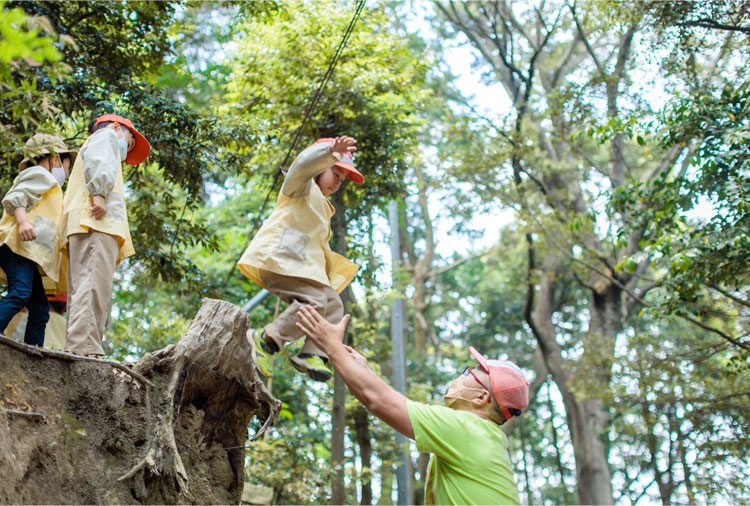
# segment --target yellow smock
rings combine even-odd
[[[63,205],[62,191],[56,180],[47,169],[40,166],[32,166],[22,171],[15,179],[11,188],[2,200],[3,214],[0,220],[0,245],[5,244],[16,254],[34,261],[38,266],[43,277],[45,289],[48,293],[63,293],[66,289],[65,262],[59,247],[59,229]],[[29,221],[35,229],[36,239],[29,241],[22,241],[18,231],[18,225],[13,211],[19,207],[24,207]],[[0,268],[0,282],[7,283],[6,275]]]
[[[309,147],[297,156],[287,174],[277,202],[271,215],[264,223],[237,264],[240,272],[265,289],[258,272],[264,270],[287,276],[309,279],[332,287],[338,294],[351,282],[358,269],[356,264],[330,249],[328,242],[331,235],[330,220],[336,210],[312,179],[340,160],[330,151],[331,144],[319,143]]]
[[[63,212],[61,228],[61,246],[67,254],[68,237],[73,234],[86,233],[91,229],[117,237],[119,249],[116,265],[135,253],[129,229],[125,200],[122,169],[117,136],[113,129],[105,128],[91,135],[81,148],[70,175],[63,202]],[[96,219],[91,212],[93,202],[92,195],[100,195],[104,197],[108,213],[100,220]]]

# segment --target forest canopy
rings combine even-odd
[[[535,1],[368,1],[356,19],[354,2],[285,0],[249,2],[57,2],[0,0],[0,183],[6,192],[17,175],[24,141],[39,131],[59,134],[69,146],[81,147],[91,119],[110,112],[128,117],[151,142],[152,154],[140,166],[124,166],[128,218],[136,254],[118,268],[104,347],[109,357],[127,362],[177,341],[206,296],[244,305],[261,289],[234,269],[236,262],[274,205],[289,159],[319,138],[350,135],[358,139],[357,167],[367,179],[363,185],[345,184],[334,197],[331,247],[360,266],[351,290],[343,296],[352,319],[347,338],[389,382],[392,374],[390,314],[394,297],[403,300],[407,398],[440,404],[447,383],[473,361],[467,347],[518,363],[531,385],[531,403],[520,418],[506,425],[514,474],[524,503],[565,504],[750,503],[750,220],[750,4],[747,0],[691,2]],[[397,448],[393,431],[332,383],[311,386],[288,366],[284,350],[270,388],[284,407],[269,434],[246,447],[245,480],[274,490],[272,504],[392,504],[395,497]],[[411,447],[412,504],[422,504],[427,459]],[[400,269],[391,273],[387,203],[397,201]],[[272,295],[249,313],[253,326],[264,326],[285,305]],[[357,21],[309,119],[308,108],[352,19]]]

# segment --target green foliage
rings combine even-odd
[[[389,30],[390,21],[380,7],[366,8],[321,98],[316,111],[287,163],[302,149],[318,138],[349,134],[359,140],[356,164],[367,178],[363,186],[347,185],[344,190],[347,219],[357,218],[404,189],[400,174],[405,170],[409,151],[414,148],[414,137],[420,124],[419,112],[430,94],[422,87],[429,64],[409,52],[408,41]],[[344,9],[336,2],[305,3],[293,1],[270,20],[252,20],[243,26],[233,60],[226,112],[254,117],[262,124],[266,138],[262,148],[255,153],[252,163],[263,174],[276,174],[295,132],[302,124],[305,109],[323,77],[353,13],[353,9]]]
[[[623,464],[616,466],[618,475],[629,482],[645,468],[658,469],[660,486],[674,488],[683,498],[691,493],[704,496],[708,502],[719,500],[729,494],[745,498],[750,491],[747,484],[734,478],[747,474],[747,435],[750,422],[745,408],[750,380],[750,361],[720,340],[710,339],[685,322],[671,324],[647,316],[634,334],[625,337],[614,371],[619,376],[628,378],[613,389],[612,403],[618,407],[613,426],[614,442],[611,458]],[[633,497],[642,494],[654,501],[664,500],[659,488],[634,483],[630,491]]]
[[[171,95],[168,83],[158,77],[182,62],[174,57],[181,49],[170,28],[179,21],[176,14],[185,8],[176,2],[101,2],[81,3],[59,2],[20,2],[19,7],[37,19],[42,19],[69,43],[60,45],[61,60],[71,71],[65,80],[58,80],[49,65],[27,68],[25,80],[42,92],[52,112],[46,116],[46,124],[63,134],[73,146],[82,143],[86,136],[88,121],[97,115],[115,112],[130,118],[136,126],[151,142],[152,152],[145,164],[124,170],[130,192],[127,196],[130,220],[136,247],[136,260],[144,264],[150,275],[174,282],[191,281],[195,291],[200,287],[193,264],[183,253],[187,245],[202,244],[215,248],[215,240],[202,224],[189,220],[190,211],[203,203],[206,183],[222,183],[228,174],[238,171],[248,157],[242,153],[257,141],[253,120],[218,118],[212,110],[196,111]],[[34,118],[39,115],[26,113],[28,96],[7,94],[0,97],[0,109],[12,113],[0,123],[10,125],[14,146],[5,146],[5,159],[8,165],[21,139],[34,133],[37,124],[21,121],[24,117]]]
[[[17,149],[25,140],[24,131],[31,129],[50,130],[54,123],[58,108],[49,92],[38,85],[38,77],[41,73],[44,79],[51,82],[57,82],[69,72],[70,68],[61,62],[62,54],[55,45],[57,34],[48,19],[42,16],[30,16],[21,9],[13,7],[4,0],[0,4],[0,97],[0,151],[4,154],[0,182],[9,181],[16,172],[15,164],[23,157]],[[73,41],[68,37],[60,37],[58,44],[73,46]],[[20,131],[13,125],[20,125]]]
[[[248,463],[245,468],[246,481],[271,487],[274,491],[273,504],[325,504],[329,501],[327,482],[332,471],[329,467],[327,449],[318,447],[320,443],[296,426],[288,426],[275,432],[272,438],[258,440],[250,445]]]
[[[746,88],[734,91],[726,89],[719,94],[675,99],[665,117],[663,139],[665,146],[684,145],[691,139],[698,139],[689,161],[690,167],[684,177],[671,177],[666,173],[648,182],[636,182],[616,192],[613,204],[620,213],[637,208],[636,220],[620,230],[621,238],[628,235],[633,224],[649,223],[641,240],[646,253],[655,260],[651,263],[660,273],[660,308],[668,314],[706,314],[706,308],[717,305],[717,301],[710,298],[703,304],[701,298],[725,295],[724,302],[729,304],[727,323],[734,321],[736,325],[747,318],[747,304],[743,304],[744,291],[750,282],[745,260],[750,256],[750,168],[746,154],[750,130],[750,93]],[[685,216],[699,205],[710,206],[711,214],[701,219],[690,219]]]

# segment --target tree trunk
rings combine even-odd
[[[552,319],[554,308],[554,294],[561,260],[554,254],[549,254],[545,258],[541,267],[538,295],[532,316],[531,309],[527,307],[526,318],[538,341],[546,364],[561,393],[566,410],[566,419],[570,430],[576,464],[577,487],[579,504],[613,504],[611,477],[606,456],[606,447],[598,437],[606,435],[607,413],[600,400],[593,398],[579,400],[572,387],[570,370],[555,339],[555,329]],[[530,275],[534,269],[532,249],[530,253]]]
[[[427,282],[430,277],[430,272],[435,254],[435,246],[432,219],[429,212],[427,194],[428,181],[419,163],[414,166],[414,172],[417,179],[418,195],[418,204],[423,223],[424,239],[425,243],[424,250],[418,260],[414,262],[411,282],[414,288],[412,299],[414,308],[413,321],[413,343],[417,357],[426,357],[426,341],[430,326],[426,313],[429,303],[428,297]],[[409,235],[405,230],[405,235]]]
[[[427,470],[430,458],[430,453],[421,452],[419,455],[417,462],[416,471],[418,471],[420,476],[419,480],[413,479],[414,484],[412,488],[414,497],[413,505],[421,505],[425,504],[424,487],[425,487]]]
[[[266,421],[254,437],[260,436],[279,413],[280,403],[272,398],[256,374],[247,337],[248,317],[239,307],[222,301],[206,299],[183,338],[176,344],[146,355],[134,366],[23,345],[0,336],[0,382],[3,386],[0,413],[0,503],[67,503],[90,504],[132,503],[155,504],[194,503],[239,503],[243,488],[247,425],[255,415]]]
[[[378,505],[393,505],[394,503],[392,498],[394,481],[394,465],[391,463],[384,463],[381,465],[380,480],[381,485],[380,488],[380,496],[378,501]]]
[[[346,415],[345,409],[347,388],[344,382],[338,374],[334,374],[334,391],[332,411],[331,462],[333,470],[331,504],[347,504],[346,494],[344,466],[345,456],[345,437]],[[344,213],[343,192],[333,193],[333,203],[337,211],[332,218],[332,229],[335,245],[333,249],[341,254],[346,254],[346,219]],[[346,313],[352,290],[348,287],[340,294],[344,305],[344,312]],[[343,342],[348,343],[346,335]]]
[[[360,449],[360,457],[361,475],[360,479],[361,489],[361,496],[360,505],[372,505],[372,499],[371,441],[370,438],[368,414],[366,409],[362,406],[358,406],[355,410],[354,416],[355,430],[358,445]]]

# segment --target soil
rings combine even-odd
[[[144,356],[138,363],[128,368],[132,375],[108,362],[30,347],[0,336],[0,502],[7,504],[136,504],[238,504],[242,495],[248,422],[257,415],[267,428],[280,410],[280,403],[269,394],[255,372],[245,334],[248,327],[247,316],[239,307],[222,301],[206,299],[187,333],[177,344]]]

